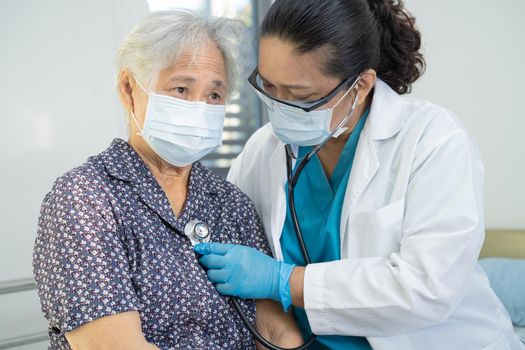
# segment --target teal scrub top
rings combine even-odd
[[[349,137],[346,143],[330,179],[328,179],[319,159],[316,154],[306,166],[300,176],[295,189],[296,210],[304,239],[312,263],[316,263],[340,260],[340,224],[342,208],[346,190],[359,138],[368,114],[368,109],[362,117]],[[305,261],[297,240],[289,208],[287,208],[287,214],[280,241],[285,262],[305,267]],[[365,337],[341,336],[323,336],[317,336],[316,342],[309,349],[317,350],[322,349],[372,349]],[[293,314],[304,338],[308,339],[312,335],[305,310],[298,307],[292,307]],[[298,158],[300,159],[313,149],[311,147],[299,147]]]

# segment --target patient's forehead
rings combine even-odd
[[[197,80],[205,81],[221,81],[225,87],[228,83],[225,63],[223,55],[219,48],[215,44],[207,43],[194,48],[185,50],[179,55],[174,63],[168,67],[159,71],[159,84],[174,77],[183,76],[192,77]]]

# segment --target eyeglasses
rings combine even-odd
[[[319,99],[312,101],[288,101],[279,99],[273,96],[264,90],[263,80],[258,71],[258,68],[255,68],[251,74],[248,80],[253,87],[257,91],[271,100],[279,102],[292,107],[298,108],[306,112],[309,112],[318,108],[326,104],[343,89],[347,89],[351,87],[356,77],[347,78],[340,83],[329,93],[325,96]]]

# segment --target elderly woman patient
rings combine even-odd
[[[126,38],[118,53],[118,91],[120,99],[130,118],[130,135],[128,141],[117,139],[104,151],[59,178],[43,202],[33,257],[34,273],[44,315],[49,320],[50,349],[250,349],[256,346],[229,299],[220,295],[209,281],[184,233],[184,227],[190,220],[201,220],[211,227],[213,241],[248,245],[265,252],[269,252],[261,224],[249,199],[236,188],[213,174],[197,161],[221,144],[225,110],[225,100],[235,79],[234,44],[242,32],[237,21],[221,18],[199,18],[184,12],[159,12],[149,16]],[[255,302],[246,300],[241,304],[263,335],[283,346],[298,346],[302,341],[294,322],[272,301]]]

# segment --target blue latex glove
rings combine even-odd
[[[198,260],[207,270],[207,275],[220,294],[252,299],[272,299],[281,303],[286,312],[291,304],[290,286],[289,281],[294,266],[275,259],[253,248],[240,245],[213,243],[200,243],[195,246],[195,251],[203,256]]]

